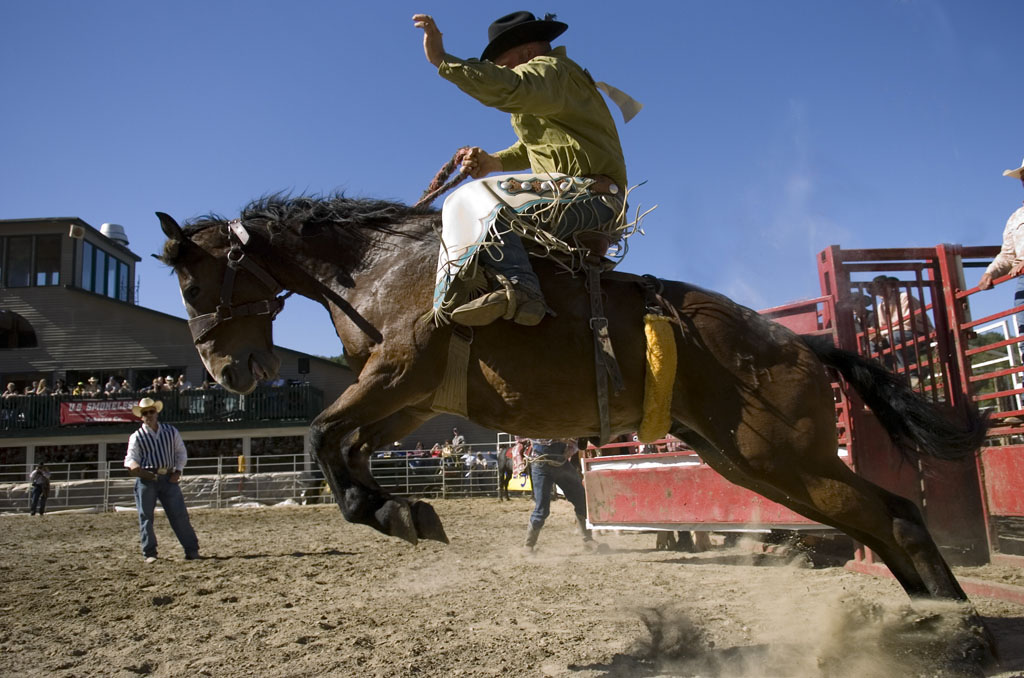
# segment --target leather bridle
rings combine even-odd
[[[230,247],[227,253],[227,266],[221,289],[220,302],[214,312],[196,316],[187,321],[195,345],[204,342],[209,334],[223,323],[233,319],[269,315],[272,322],[283,308],[286,298],[293,293],[279,294],[284,288],[275,278],[256,263],[243,249],[250,242],[250,235],[239,218],[227,223]],[[236,275],[242,268],[257,278],[270,292],[268,297],[258,301],[235,305],[231,303]]]

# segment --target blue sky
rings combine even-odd
[[[456,148],[469,144],[497,151],[515,140],[506,115],[483,107],[437,76],[422,54],[421,32],[411,26],[412,13],[433,14],[453,55],[479,56],[489,23],[506,11],[554,12],[571,27],[558,41],[577,62],[645,104],[642,114],[620,129],[632,183],[648,182],[633,194],[634,205],[659,207],[645,222],[646,236],[634,238],[622,269],[695,282],[757,309],[819,295],[814,255],[832,243],[847,248],[998,244],[1007,216],[1024,198],[1020,183],[1000,176],[1024,157],[1024,92],[1020,58],[1024,5],[1020,0],[791,0],[633,2],[614,11],[600,2],[562,2],[516,7],[477,2],[416,3],[273,0],[178,2],[5,0],[0,15],[0,218],[79,216],[93,225],[120,223],[143,262],[138,266],[141,304],[183,317],[177,285],[164,267],[147,255],[159,251],[163,238],[153,211],[167,211],[180,221],[212,211],[232,217],[250,200],[270,192],[332,193],[413,201]],[[321,356],[341,352],[326,314],[313,302],[291,300],[275,327],[276,343]]]

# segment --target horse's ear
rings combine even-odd
[[[166,236],[172,241],[181,242],[185,240],[185,236],[181,228],[171,216],[162,212],[155,212],[160,222],[161,227]]]

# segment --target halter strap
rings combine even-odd
[[[220,302],[214,312],[193,317],[187,322],[195,344],[202,343],[210,333],[222,323],[232,319],[270,314],[272,322],[283,308],[286,299],[292,292],[277,296],[284,288],[275,278],[252,259],[243,249],[250,241],[251,237],[239,218],[227,223],[229,240],[231,244],[227,254],[227,266],[221,288]],[[233,288],[236,276],[241,268],[253,275],[270,293],[267,298],[250,303],[232,305]]]

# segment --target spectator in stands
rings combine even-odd
[[[46,503],[50,490],[50,480],[51,474],[44,463],[38,463],[29,475],[29,479],[32,485],[30,503],[31,516],[38,512],[41,516],[44,514]]]
[[[38,381],[32,381],[30,385],[26,387],[24,391],[24,395],[35,395],[38,384]]]
[[[435,443],[432,447],[430,451],[430,456],[433,458],[437,458],[442,456],[442,448],[439,443]]]
[[[186,380],[184,374],[180,374],[175,382],[174,387],[179,392],[187,390],[194,388],[193,387],[192,383]]]
[[[108,382],[104,385],[103,390],[108,396],[115,394],[119,386],[117,379],[113,375],[108,378]]]
[[[95,376],[90,376],[87,381],[87,384],[84,389],[84,395],[91,396],[98,396],[101,392],[98,380]]]
[[[63,379],[58,379],[55,381],[55,385],[51,393],[53,395],[67,395],[69,392],[67,387]]]
[[[18,391],[16,386],[14,382],[8,382],[6,389],[0,396],[0,397],[5,398],[9,398],[21,395]]]
[[[585,492],[579,472],[573,464],[569,461],[577,451],[576,440],[531,439],[531,447],[530,468],[535,507],[531,515],[524,547],[528,553],[534,550],[541,530],[550,512],[551,495],[555,485],[561,488],[566,498],[573,505],[577,523],[587,550],[593,550],[599,548],[586,524],[587,513]]]
[[[1024,268],[1024,206],[1020,206],[1011,214],[1004,228],[1002,247],[999,253],[986,269],[978,284],[980,290],[992,289],[994,279],[1007,274],[1019,276]],[[1018,276],[1016,283],[1013,303],[1015,307],[1024,305],[1024,278]],[[1018,179],[1024,186],[1024,160],[1022,166],[1014,169],[1004,171],[1002,175]],[[1018,318],[1018,334],[1024,335],[1024,322]]]
[[[131,385],[127,379],[121,380],[121,382],[117,390],[117,394],[125,394],[130,393],[134,390],[131,387]]]
[[[142,389],[143,392],[156,393],[160,393],[163,389],[163,380],[161,377],[157,377],[152,380],[152,382],[150,386]]]
[[[81,396],[85,394],[84,386],[83,382],[79,381],[73,389],[72,391],[72,395],[77,396]]]
[[[164,378],[162,390],[166,392],[175,391],[177,381],[173,376],[169,375]]]
[[[457,428],[453,428],[453,439],[452,437],[453,454],[457,456],[462,456],[465,451],[465,439]]]
[[[40,379],[36,384],[35,395],[46,395],[50,394],[50,390],[47,384],[46,379]]]
[[[134,415],[142,420],[142,426],[130,436],[124,464],[129,470],[129,474],[136,477],[135,496],[139,519],[142,551],[147,565],[157,560],[157,541],[153,525],[156,502],[159,500],[175,533],[185,552],[185,560],[199,559],[199,543],[190,522],[187,509],[179,484],[180,478],[187,461],[187,451],[179,432],[171,425],[158,423],[158,414],[163,408],[163,402],[145,396],[132,409]]]
[[[681,440],[671,434],[667,434],[666,437],[667,442],[666,447],[666,452],[670,452],[670,453],[682,451],[685,447]]]

